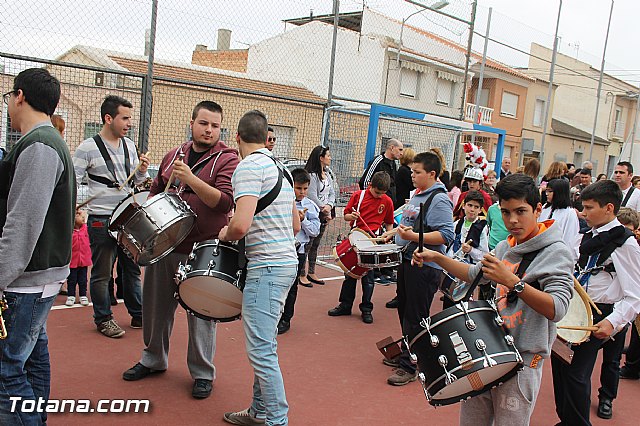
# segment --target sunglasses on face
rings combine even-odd
[[[268,142],[276,142],[276,137],[268,137]]]

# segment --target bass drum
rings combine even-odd
[[[178,287],[175,296],[181,305],[190,313],[201,319],[223,322],[229,322],[240,318],[242,305],[242,293],[247,272],[238,266],[239,250],[233,245],[216,239],[196,243],[185,264],[180,263],[175,276],[175,280]]]
[[[513,338],[507,331],[494,303],[486,301],[471,301],[457,304],[421,321],[420,325],[423,330],[410,340],[409,347],[411,353],[417,356],[420,380],[429,403],[434,406],[449,405],[480,394],[503,383],[516,375],[523,365],[523,359],[515,346]]]

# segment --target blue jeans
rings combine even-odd
[[[19,411],[22,401],[27,400],[38,402],[38,398],[49,399],[50,383],[50,367],[48,347],[48,338],[46,332],[46,323],[49,312],[55,300],[55,296],[41,298],[42,293],[21,293],[5,292],[8,308],[3,314],[8,332],[7,338],[0,341],[0,425],[38,425],[46,423],[47,412],[39,413],[35,412],[23,413]],[[19,397],[23,399],[17,402],[15,412],[11,412],[12,402],[9,397]]]
[[[248,270],[245,286],[243,292],[242,319],[245,335],[245,340],[249,361],[254,371],[253,400],[251,407],[252,414],[261,418],[266,417],[266,425],[288,425],[288,405],[286,398],[283,380],[278,361],[277,350],[277,325],[282,313],[287,294],[297,275],[297,266],[266,267]]]
[[[142,304],[140,270],[139,266],[125,254],[108,232],[109,216],[93,216],[89,216],[87,224],[91,247],[93,267],[91,272],[90,291],[94,312],[94,321],[96,325],[112,319],[112,313],[108,287],[112,277],[113,266],[116,258],[122,263],[124,294],[124,302],[131,317],[142,317]]]

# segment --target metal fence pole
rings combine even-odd
[[[483,86],[484,74],[489,37],[491,20],[492,14],[492,8],[490,7],[488,11],[488,15],[486,33],[484,43],[482,60],[480,70],[478,85],[476,92],[475,101],[475,106],[473,120],[475,124],[480,124],[479,113],[480,105],[479,105],[482,88]],[[471,142],[475,144],[475,133],[471,133]],[[465,109],[465,115],[466,113],[466,107]]]
[[[143,81],[142,105],[141,118],[141,124],[139,146],[140,152],[145,153],[148,151],[149,137],[149,130],[151,122],[152,108],[153,68],[155,48],[156,28],[157,20],[158,0],[153,0],[151,12],[151,24],[149,36],[149,46],[147,68],[147,73]]]
[[[539,160],[541,168],[540,172],[542,173],[546,169],[543,164],[544,158],[544,149],[550,110],[552,93],[553,91],[554,71],[556,62],[558,46],[558,33],[561,13],[562,5],[562,0],[560,0],[559,5],[555,32],[552,59],[550,67],[549,78],[549,83],[547,97],[544,109],[543,131],[541,139],[540,156]]]
[[[461,107],[460,120],[463,121],[465,116],[465,107],[467,91],[468,78],[469,66],[471,58],[472,43],[473,39],[477,5],[477,0],[474,0],[472,6],[471,19],[469,22],[469,34],[464,73],[464,82],[461,103]],[[454,152],[454,159],[453,164],[457,165],[458,161],[462,135],[458,135],[458,142],[455,147]]]
[[[323,146],[327,146],[329,133],[330,121],[330,113],[333,100],[333,89],[334,79],[335,63],[338,27],[339,21],[339,0],[333,0],[333,7],[334,23],[331,53],[328,87],[327,104],[324,114],[321,142]]]
[[[592,132],[590,142],[589,160],[591,163],[592,159],[593,148],[596,130],[597,121],[599,109],[600,96],[601,90],[604,71],[605,62],[605,58],[608,40],[611,21],[612,14],[614,5],[614,1],[612,0],[611,5],[608,23],[604,46],[603,51],[601,67],[598,86],[597,93],[596,108]]]

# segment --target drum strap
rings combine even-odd
[[[626,205],[635,189],[635,187],[633,186],[631,186],[624,199],[622,202],[621,206],[624,207],[626,207]]]
[[[114,164],[100,135],[95,135],[93,138],[104,161],[107,168],[115,180],[112,181],[104,177],[95,175],[88,173],[89,178],[97,182],[105,185],[111,188],[117,187],[119,186],[117,176],[116,176]],[[121,138],[124,153],[125,169],[127,177],[130,173],[130,161],[129,154],[126,142],[124,138]]]
[[[537,255],[542,249],[524,254],[521,260],[515,273],[521,280],[524,276],[525,272]],[[512,290],[507,294],[507,302],[510,303],[515,302],[519,294]],[[526,283],[538,290],[541,290],[540,285],[537,280],[532,282],[528,282]]]

